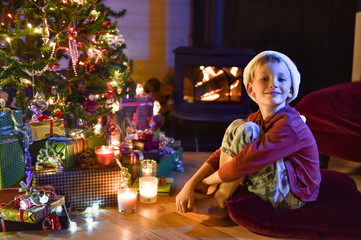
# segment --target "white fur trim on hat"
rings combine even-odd
[[[270,55],[274,55],[282,59],[288,68],[290,72],[293,90],[293,94],[292,97],[287,99],[286,101],[287,105],[289,103],[297,97],[299,91],[300,79],[300,74],[296,66],[292,60],[290,58],[283,54],[275,51],[268,50],[260,53],[255,56],[248,64],[244,70],[243,75],[243,82],[246,88],[247,83],[252,80],[251,79],[251,75],[255,67],[258,62],[262,57]],[[254,98],[250,96],[255,102],[257,101]]]

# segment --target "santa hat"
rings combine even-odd
[[[248,64],[244,70],[243,75],[243,82],[245,86],[246,86],[249,81],[251,81],[251,75],[260,59],[266,56],[268,56],[273,55],[282,59],[288,68],[290,72],[292,85],[293,89],[293,93],[292,97],[287,99],[286,101],[287,105],[289,103],[297,97],[299,91],[300,79],[300,74],[295,64],[290,58],[283,54],[275,51],[268,50],[260,53],[253,58]],[[256,101],[253,97],[249,96],[253,99],[256,103]]]

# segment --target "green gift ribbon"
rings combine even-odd
[[[48,141],[45,144],[45,148],[39,150],[39,154],[37,157],[37,161],[42,164],[46,167],[56,167],[58,163],[57,163],[59,160],[63,167],[65,164],[66,148],[66,144],[62,143],[53,143],[50,145]]]

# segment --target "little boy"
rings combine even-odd
[[[234,121],[227,129],[220,149],[214,152],[211,156],[185,185],[176,198],[176,206],[181,212],[194,211],[202,213],[209,213],[217,209],[225,209],[225,202],[234,192],[239,184],[245,184],[249,191],[253,192],[276,208],[286,208],[295,209],[303,206],[306,202],[315,201],[317,197],[321,178],[319,167],[318,152],[316,142],[311,132],[298,113],[288,104],[297,97],[300,81],[300,75],[294,63],[284,54],[273,51],[264,51],[255,56],[244,69],[243,79],[247,94],[259,105],[259,110],[248,117],[245,123],[242,119]],[[210,195],[210,185],[219,187]]]

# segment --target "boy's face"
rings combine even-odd
[[[278,63],[268,62],[264,64],[257,64],[254,73],[254,79],[247,84],[247,90],[248,94],[256,99],[257,103],[260,107],[271,107],[276,111],[285,106],[287,98],[292,96],[292,89],[291,76],[288,68],[285,63],[282,61]]]

